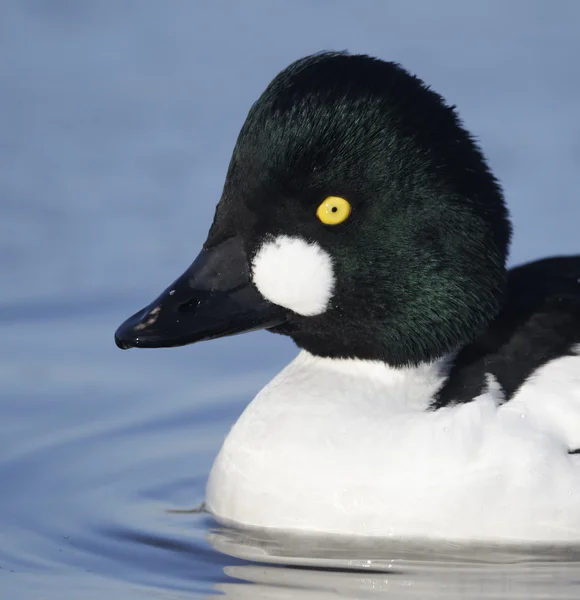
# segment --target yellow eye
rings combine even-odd
[[[328,225],[336,225],[345,221],[349,216],[351,212],[351,205],[346,199],[334,196],[329,196],[319,206],[316,213],[321,222]]]

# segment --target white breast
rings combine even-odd
[[[231,430],[213,466],[207,490],[207,505],[218,520],[236,525],[357,535],[431,537],[451,539],[536,540],[580,540],[580,457],[567,455],[566,440],[580,437],[580,428],[569,417],[580,417],[580,391],[560,401],[554,413],[544,407],[537,395],[547,393],[541,378],[524,388],[514,400],[500,407],[501,394],[493,387],[472,403],[431,411],[424,410],[445,376],[443,362],[406,369],[392,369],[378,362],[320,359],[303,352],[255,397]],[[558,360],[544,368],[549,379],[558,368]]]

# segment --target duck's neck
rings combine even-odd
[[[448,360],[443,358],[432,363],[426,363],[410,367],[392,367],[379,361],[327,358],[316,356],[304,350],[259,393],[255,400],[260,403],[291,404],[294,410],[325,410],[332,412],[366,410],[374,406],[393,412],[412,410],[425,410],[446,376]]]

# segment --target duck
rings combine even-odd
[[[328,535],[505,543],[572,543],[580,541],[580,256],[553,256],[507,270],[512,228],[503,192],[473,136],[465,129],[455,107],[398,63],[349,52],[321,52],[298,60],[278,73],[250,109],[233,150],[222,193],[204,247],[189,268],[154,301],[127,319],[114,334],[121,349],[173,347],[261,329],[292,338],[299,350],[297,356],[252,399],[226,437],[209,474],[205,506],[220,524],[240,528]]]

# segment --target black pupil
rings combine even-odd
[[[338,208],[335,206],[333,206],[331,210],[333,213],[337,212]]]

